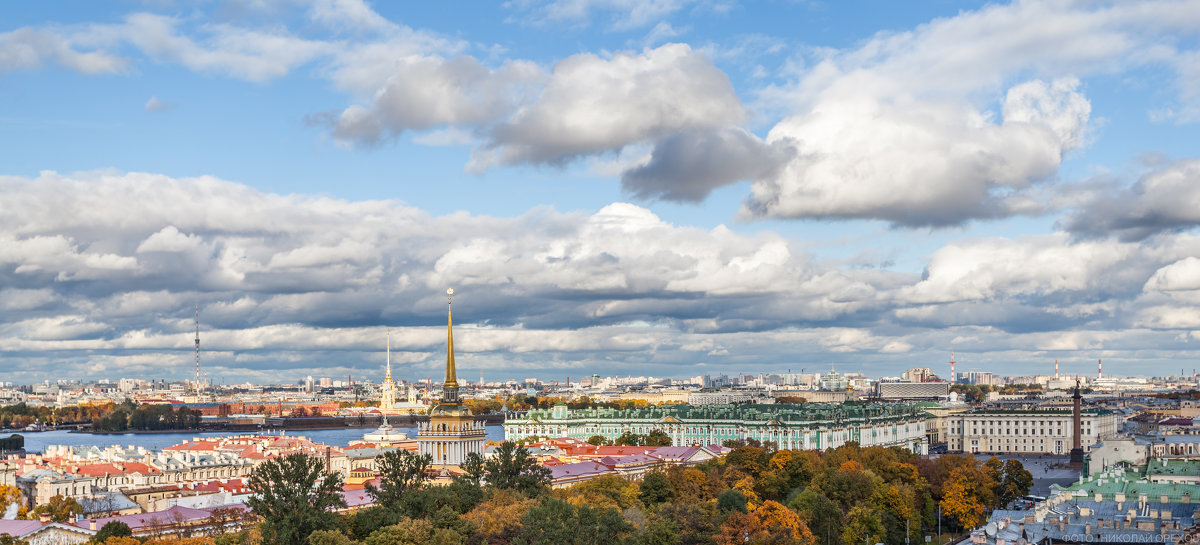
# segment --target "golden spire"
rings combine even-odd
[[[447,289],[448,301],[448,319],[447,342],[446,375],[443,388],[458,388],[456,377],[453,343],[452,326],[451,297],[453,294],[453,288]]]

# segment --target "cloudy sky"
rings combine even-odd
[[[693,0],[514,0],[494,5],[346,0],[120,2],[4,3],[0,9],[0,379],[25,382],[68,377],[184,378],[191,375],[193,312],[200,307],[204,370],[213,381],[292,382],[306,375],[379,378],[387,327],[399,378],[436,377],[444,361],[445,288],[454,287],[460,374],[467,377],[564,379],[597,373],[669,376],[837,368],[887,376],[925,365],[945,375],[953,352],[960,372],[1050,373],[1057,358],[1065,373],[1094,374],[1097,358],[1112,375],[1190,374],[1200,353],[1200,46],[1200,1],[1018,2],[1011,4]]]

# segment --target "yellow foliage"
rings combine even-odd
[[[864,466],[860,462],[853,460],[849,460],[842,463],[839,468],[839,471],[846,472],[855,472],[864,470]]]
[[[106,539],[103,543],[103,545],[142,545],[142,542],[135,538],[126,536],[114,536]]]
[[[753,477],[747,476],[734,483],[733,488],[743,493],[747,499],[747,509],[754,510],[761,502],[758,496],[754,491],[754,487],[755,481]]]
[[[814,542],[814,537],[809,529],[797,513],[777,502],[768,500],[751,513],[762,527],[774,530],[784,528],[791,539],[810,545]]]
[[[793,451],[789,450],[781,450],[772,456],[768,465],[769,469],[773,471],[779,472],[785,469],[794,456]]]
[[[537,500],[528,499],[506,490],[496,490],[490,499],[464,514],[463,518],[477,527],[480,534],[487,535],[499,535],[512,528],[519,526],[521,519],[529,509],[538,504]]]

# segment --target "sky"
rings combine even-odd
[[[212,382],[292,383],[306,376],[380,379],[389,328],[396,378],[440,377],[445,359],[446,288],[452,288],[459,376],[487,380],[627,375],[677,376],[840,370],[895,377],[910,367],[989,371],[1005,374],[1063,373],[1125,375],[1192,373],[1200,347],[1200,130],[1200,1],[858,2],[691,0],[534,0],[451,4],[346,0],[129,1],[0,3],[0,380],[24,383],[65,378],[191,378],[195,311],[199,309],[203,373]]]

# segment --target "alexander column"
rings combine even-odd
[[[1081,415],[1081,397],[1079,380],[1077,379],[1073,397],[1073,439],[1069,465],[1073,468],[1082,468],[1084,460],[1084,455],[1082,447],[1081,428],[1082,428]]]

